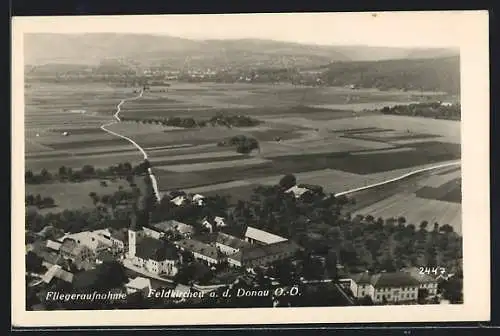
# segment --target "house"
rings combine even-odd
[[[245,235],[245,240],[250,243],[255,244],[265,245],[280,242],[287,241],[287,239],[270,233],[265,231],[248,226]]]
[[[192,202],[198,205],[198,206],[202,206],[204,202],[204,198],[205,198],[204,196],[199,194],[196,194],[192,196]]]
[[[440,105],[443,106],[449,107],[453,105],[453,103],[449,102],[440,102]]]
[[[72,260],[76,264],[80,263],[84,261],[94,260],[96,253],[90,249],[87,245],[80,244],[72,238],[65,238],[61,245],[60,249],[60,253],[62,257]]]
[[[417,301],[418,297],[418,290],[420,286],[420,282],[406,272],[384,272],[372,275],[367,272],[353,275],[350,288],[356,298],[362,298],[368,295],[374,303],[413,303]]]
[[[30,245],[30,249],[29,250],[36,254],[38,257],[42,258],[44,263],[48,265],[48,267],[58,264],[63,258],[62,257],[59,250],[54,250],[46,245],[52,245],[44,241],[37,241]]]
[[[209,217],[205,217],[202,221],[202,226],[208,229],[212,234],[214,227],[223,227],[227,226],[224,218],[219,216],[215,216],[212,221],[207,218]]]
[[[111,233],[106,229],[102,230],[90,231],[85,231],[66,235],[59,239],[60,242],[63,242],[67,239],[71,239],[75,241],[78,245],[82,245],[87,247],[94,252],[98,253],[99,252],[111,248],[113,244],[111,240]]]
[[[125,286],[127,295],[128,294],[133,294],[139,292],[145,295],[147,295],[150,291],[152,287],[151,282],[149,278],[139,277],[135,277],[137,278],[131,279]]]
[[[72,283],[74,275],[70,272],[66,271],[59,265],[53,265],[53,266],[49,268],[42,278],[44,282],[48,284],[49,283],[55,278],[57,278],[69,283]]]
[[[46,245],[47,248],[53,251],[58,252],[59,252],[60,248],[62,244],[61,242],[57,242],[52,240],[47,240]]]
[[[299,245],[292,241],[287,240],[260,246],[252,246],[243,248],[234,254],[228,257],[228,262],[231,266],[238,267],[244,267],[248,268],[267,265],[277,261],[290,258],[302,249]]]
[[[298,187],[300,186],[296,185],[286,190],[285,193],[293,193],[296,199],[298,199],[302,197],[305,193],[310,191],[309,189],[302,187]]]
[[[147,236],[154,237],[152,238],[158,239],[170,232],[177,232],[186,238],[190,238],[195,231],[193,226],[174,220],[168,220],[143,227],[143,230]]]
[[[427,290],[428,296],[432,297],[437,295],[438,284],[437,277],[430,276],[429,274],[425,274],[421,272],[420,271],[417,267],[412,267],[403,271],[406,272],[416,279],[420,284],[419,289],[423,289]]]
[[[239,251],[243,248],[249,247],[252,245],[245,241],[230,235],[220,232],[219,231],[215,237],[215,245],[220,251],[226,255],[230,255],[234,254]]]
[[[223,227],[227,226],[225,222],[225,218],[218,216],[217,215],[214,219],[214,221],[217,227]]]
[[[193,239],[184,239],[175,243],[181,250],[192,252],[195,259],[206,261],[209,265],[216,264],[222,261],[225,257],[223,253],[216,247]]]
[[[169,201],[171,202],[178,206],[180,206],[184,204],[187,200],[186,196],[181,195],[176,197]]]
[[[159,275],[161,274],[174,275],[177,271],[175,266],[178,260],[177,248],[168,242],[150,237],[145,237],[138,242],[136,242],[133,234],[129,236],[129,258],[136,267],[140,267],[149,272]]]

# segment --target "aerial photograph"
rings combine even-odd
[[[362,41],[352,25],[340,34],[281,34],[258,21],[258,14],[232,26],[227,15],[205,25],[180,17],[156,31],[133,31],[74,32],[64,31],[24,33],[25,265],[26,311],[193,308],[326,307],[400,305],[463,305],[461,154],[460,49],[452,45],[398,44],[389,37]],[[300,15],[285,18],[289,29],[300,24]]]

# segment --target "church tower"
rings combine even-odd
[[[137,235],[136,228],[137,223],[136,215],[134,212],[131,217],[131,223],[128,232],[128,257],[129,259],[133,259],[135,257],[136,253],[136,233]]]

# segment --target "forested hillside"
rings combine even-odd
[[[459,93],[460,89],[460,71],[459,56],[441,58],[410,60],[397,60],[366,62],[339,62],[330,64],[327,71],[323,75],[323,79],[326,84],[335,86],[352,85],[367,88],[371,88],[375,87],[383,90],[390,89],[416,90],[433,91],[442,91],[450,93]]]

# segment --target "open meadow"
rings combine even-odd
[[[93,208],[94,204],[89,194],[94,192],[99,196],[110,195],[119,190],[130,190],[129,184],[126,180],[118,179],[113,181],[106,180],[106,185],[102,185],[99,180],[91,180],[75,183],[61,182],[57,182],[42,184],[26,184],[26,194],[37,195],[38,193],[42,197],[52,197],[55,202],[55,207],[37,210],[40,214],[51,213],[55,213],[68,210],[83,208]]]

